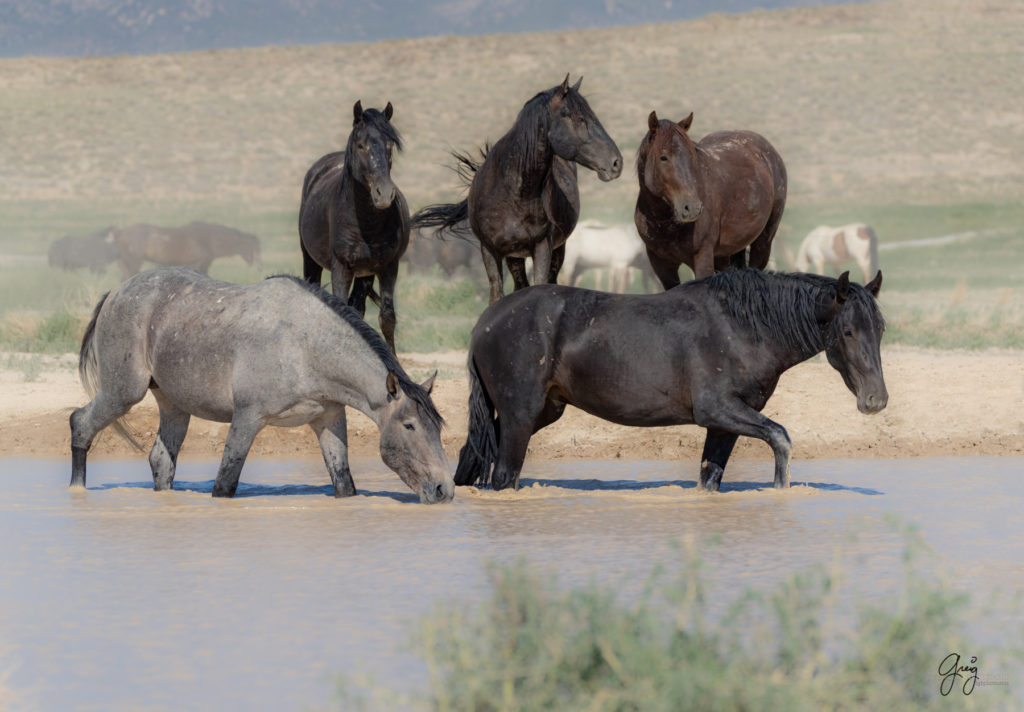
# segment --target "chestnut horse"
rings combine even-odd
[[[610,181],[621,175],[622,161],[620,152],[579,90],[581,79],[570,87],[568,74],[561,84],[536,95],[523,106],[513,127],[491,147],[485,150],[482,162],[457,154],[463,176],[470,182],[468,198],[459,203],[426,206],[413,217],[415,227],[437,227],[449,231],[467,221],[481,245],[481,254],[490,283],[490,303],[499,300],[503,293],[502,259],[507,263],[517,291],[527,286],[525,258],[534,258],[534,283],[555,283],[564,257],[564,244],[577,223],[580,206],[576,164],[595,170],[601,181]]]
[[[784,210],[787,188],[787,173],[781,157],[764,137],[750,131],[723,131],[712,133],[695,144],[688,134],[694,114],[677,123],[659,119],[653,110],[648,117],[649,130],[638,151],[637,171],[640,188],[634,215],[639,234],[645,243],[651,266],[666,290],[679,284],[678,268],[681,263],[687,264],[699,279],[731,266],[747,267],[746,248],[750,247],[749,266],[763,270],[768,263],[772,242]]]

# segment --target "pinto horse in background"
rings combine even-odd
[[[837,268],[851,260],[855,260],[867,279],[869,275],[878,271],[878,239],[874,229],[863,223],[855,223],[837,227],[821,225],[815,228],[805,237],[799,248],[794,264],[796,271],[808,272],[812,263],[817,273],[822,274],[826,265]]]
[[[623,426],[697,424],[707,429],[700,473],[700,488],[718,491],[725,466],[740,435],[766,440],[775,455],[774,487],[788,488],[791,441],[784,427],[761,414],[783,372],[822,351],[857,398],[857,409],[868,414],[883,410],[888,400],[879,350],[885,323],[876,300],[882,282],[881,273],[866,287],[850,283],[848,272],[837,279],[817,275],[727,271],[653,295],[617,295],[557,285],[534,286],[503,299],[485,309],[473,330],[469,348],[469,427],[455,476],[456,485],[491,482],[495,489],[516,486],[532,434],[561,418],[567,404]]]
[[[750,247],[749,266],[763,270],[770,257],[772,242],[784,211],[787,189],[787,172],[781,157],[764,137],[750,131],[723,131],[711,133],[695,143],[688,134],[694,114],[677,123],[659,119],[653,110],[648,117],[649,130],[638,149],[637,170],[640,189],[635,212],[636,227],[645,243],[652,268],[666,290],[679,284],[678,267],[685,262],[699,279],[732,266],[740,268],[747,266],[746,247]]]
[[[465,155],[455,154],[470,184],[467,199],[457,204],[430,205],[414,215],[414,226],[451,229],[466,219],[481,245],[481,254],[490,284],[490,303],[502,298],[503,291],[503,260],[507,263],[517,290],[528,286],[524,259],[534,258],[534,283],[555,283],[564,257],[564,244],[578,221],[580,205],[575,164],[595,170],[602,181],[610,181],[621,175],[622,156],[579,90],[582,78],[570,87],[568,74],[561,84],[534,96],[522,108],[512,128],[484,153],[480,163]]]
[[[316,161],[305,176],[299,214],[299,230],[305,280],[319,285],[324,268],[331,272],[332,292],[364,316],[367,295],[379,302],[381,331],[389,347],[395,352],[394,334],[396,323],[394,296],[400,260],[409,243],[410,219],[406,199],[391,179],[392,153],[402,148],[400,135],[390,122],[393,115],[393,106],[388,102],[384,110],[365,109],[358,100],[353,107],[354,120],[345,151],[329,153]],[[379,278],[379,299],[373,288],[374,277]]]

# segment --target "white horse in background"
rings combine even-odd
[[[855,223],[838,227],[820,226],[812,230],[802,242],[795,259],[795,269],[805,273],[812,263],[816,272],[822,275],[826,264],[836,268],[851,260],[856,260],[864,275],[864,283],[868,282],[878,270],[878,239],[873,229],[864,223]]]
[[[566,242],[564,259],[561,273],[565,284],[578,285],[584,272],[589,269],[598,270],[594,285],[600,289],[601,270],[608,270],[608,291],[616,293],[628,292],[632,279],[631,268],[643,269],[643,261],[646,261],[645,247],[633,223],[626,225],[608,225],[596,220],[581,220]]]

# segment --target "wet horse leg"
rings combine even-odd
[[[499,416],[497,429],[498,433],[498,445],[495,463],[491,478],[492,484],[496,491],[508,487],[518,488],[520,474],[525,458],[532,431],[531,425],[505,416]]]
[[[343,406],[336,412],[330,412],[311,422],[310,427],[317,436],[323,457],[334,487],[335,497],[346,497],[356,495],[356,490],[349,467],[347,437],[347,424],[345,411]]]
[[[738,438],[738,434],[708,427],[702,457],[699,484],[699,488],[718,492],[726,465]]]
[[[233,497],[236,492],[242,467],[255,437],[262,428],[261,419],[244,411],[236,410],[229,429],[222,458],[212,492],[213,497]]]
[[[149,457],[154,483],[154,489],[158,491],[173,488],[177,456],[187,432],[190,420],[190,414],[180,409],[169,401],[159,388],[154,388],[152,391],[158,405],[160,417],[159,429]]]
[[[495,254],[481,242],[480,249],[483,263],[490,285],[490,296],[489,303],[493,304],[503,296],[503,272],[502,268],[501,257]]]
[[[393,354],[397,354],[394,336],[397,321],[394,298],[399,264],[398,259],[386,266],[379,276],[380,286],[380,302],[379,321],[382,333]]]
[[[761,414],[738,399],[723,401],[715,394],[708,394],[694,401],[694,412],[696,423],[708,429],[709,433],[714,430],[763,439],[772,448],[775,458],[774,485],[775,489],[786,488],[790,486],[789,462],[792,443],[784,427]]]

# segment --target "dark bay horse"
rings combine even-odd
[[[78,371],[92,400],[71,415],[72,486],[85,486],[87,453],[96,434],[110,424],[133,442],[121,418],[151,390],[160,410],[159,430],[149,458],[156,490],[173,487],[176,460],[192,415],[209,420],[231,423],[212,496],[233,496],[250,446],[262,427],[309,425],[316,435],[337,496],[350,496],[356,492],[349,468],[345,406],[364,412],[379,427],[381,459],[426,503],[449,501],[454,493],[451,475],[440,441],[441,418],[429,397],[434,378],[421,385],[412,382],[378,334],[352,309],[327,292],[296,277],[276,277],[244,286],[220,282],[185,268],[157,268],[133,277],[99,301],[83,338]]]
[[[189,267],[207,274],[213,259],[239,254],[249,264],[262,269],[259,238],[254,235],[227,226],[201,221],[194,221],[182,227],[163,227],[141,223],[122,228],[111,228],[110,236],[118,251],[124,280],[140,272],[143,262],[148,261],[160,265]]]
[[[400,135],[391,123],[393,108],[390,101],[383,111],[363,108],[358,100],[353,107],[354,120],[345,151],[327,154],[313,164],[304,178],[299,217],[300,244],[302,249],[304,278],[319,285],[323,269],[330,270],[332,291],[364,316],[366,296],[377,297],[373,289],[374,276],[379,279],[380,328],[389,347],[395,352],[394,334],[396,323],[394,295],[400,259],[409,244],[410,217],[406,199],[391,179],[392,153],[402,148]]]
[[[771,244],[783,214],[787,190],[787,173],[781,157],[764,137],[750,131],[723,131],[711,133],[695,144],[688,133],[694,114],[677,123],[661,119],[652,111],[648,119],[649,130],[638,149],[637,170],[640,187],[634,217],[640,236],[644,240],[652,268],[666,290],[680,283],[677,269],[685,262],[699,279],[731,266],[746,267],[746,247],[750,247],[749,266],[763,270],[770,259]]]
[[[595,170],[602,181],[617,179],[622,169],[622,156],[579,90],[582,79],[570,87],[568,74],[561,84],[536,95],[523,106],[512,128],[484,153],[482,163],[465,156],[456,156],[471,176],[468,197],[459,204],[426,206],[413,217],[415,226],[451,228],[468,219],[471,230],[481,243],[481,254],[491,287],[490,302],[495,302],[503,295],[503,259],[507,262],[517,290],[526,286],[525,257],[534,258],[534,283],[555,283],[564,255],[564,244],[577,223],[580,206],[575,164]]]
[[[470,377],[469,430],[454,479],[459,486],[490,480],[496,489],[516,486],[532,433],[559,419],[568,403],[608,421],[631,426],[699,425],[707,429],[700,473],[700,487],[717,491],[725,467],[739,435],[763,439],[775,454],[774,487],[788,487],[791,441],[784,427],[760,414],[784,371],[824,350],[829,361],[856,396],[859,411],[872,414],[886,407],[888,396],[882,373],[880,343],[885,324],[875,298],[881,286],[881,272],[865,287],[850,283],[848,272],[838,279],[813,275],[765,273],[750,269],[720,273],[655,295],[617,295],[563,286],[536,286],[504,298],[484,311],[472,332],[468,364]]]

